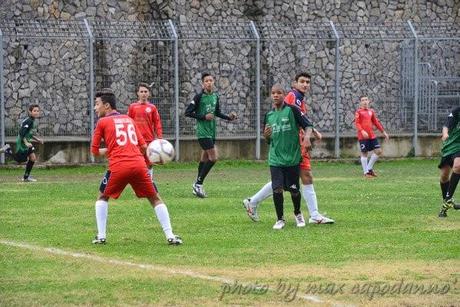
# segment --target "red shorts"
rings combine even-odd
[[[149,175],[146,166],[142,165],[143,166],[127,167],[113,171],[107,171],[100,185],[100,191],[104,197],[117,199],[120,196],[127,184],[130,184],[134,191],[137,197],[154,197],[158,193]]]
[[[302,170],[306,170],[310,171],[311,169],[310,157],[310,153],[309,151],[304,148],[306,147],[301,146],[301,156],[300,169]]]

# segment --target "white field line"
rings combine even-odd
[[[176,269],[168,268],[156,265],[137,263],[129,261],[121,260],[84,253],[68,251],[62,249],[51,247],[44,247],[8,240],[0,239],[0,244],[34,251],[43,252],[50,254],[89,260],[106,264],[129,267],[151,271],[163,272],[172,275],[181,275],[193,278],[212,281],[222,283],[226,283],[230,285],[235,284],[237,281],[233,279],[221,276],[214,276],[198,273],[190,270]],[[336,306],[349,306],[349,305],[327,302],[317,296],[309,295],[304,295],[300,293],[295,296],[314,303],[325,304]],[[249,283],[237,282],[244,287],[253,285]],[[269,290],[274,291],[273,289],[269,288]]]

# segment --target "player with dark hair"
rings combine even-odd
[[[360,104],[360,108],[355,113],[355,126],[357,130],[357,135],[360,146],[361,156],[361,163],[364,175],[367,178],[372,178],[377,176],[373,169],[374,164],[382,153],[382,150],[377,138],[373,130],[373,126],[376,126],[379,131],[383,134],[386,140],[388,140],[389,136],[378,119],[374,110],[369,108],[370,101],[367,96],[364,95],[359,98]],[[368,162],[368,152],[372,152],[372,154]]]
[[[149,85],[146,83],[140,82],[137,88],[137,93],[138,101],[131,103],[128,109],[128,116],[134,120],[137,130],[143,137],[147,144],[151,143],[155,139],[162,139],[162,128],[161,119],[157,107],[148,100],[150,96],[151,92]],[[149,173],[152,178],[152,164],[146,156],[145,161],[149,168]]]
[[[440,218],[447,217],[447,210],[453,207],[458,210],[460,209],[460,205],[456,205],[453,198],[456,188],[460,179],[460,107],[455,107],[448,116],[447,121],[442,130],[442,137],[443,145],[441,151],[442,158],[438,166],[440,170],[440,185],[443,199],[443,203],[439,215]]]
[[[302,159],[300,163],[300,178],[302,182],[301,193],[307,205],[310,217],[309,224],[331,224],[336,221],[320,214],[318,208],[316,193],[313,184],[313,175],[311,169],[311,163],[310,150],[302,146],[302,142],[304,137],[304,132],[300,129],[299,136],[299,142],[301,145],[301,150]],[[305,94],[310,90],[311,75],[305,72],[300,72],[295,77],[292,89],[284,99],[285,103],[298,107],[303,115],[307,114],[307,107],[305,101]],[[254,221],[258,221],[259,217],[257,211],[258,204],[268,197],[272,194],[272,183],[269,182],[251,197],[243,200],[243,204],[249,217]],[[303,215],[297,215],[296,219],[298,227],[305,227],[305,222]],[[319,140],[323,137],[318,130],[313,128],[312,132],[314,137]]]
[[[236,113],[232,112],[228,115],[223,114],[220,109],[219,101],[219,97],[214,90],[214,77],[208,73],[204,73],[201,78],[202,86],[202,92],[196,95],[188,106],[185,111],[185,116],[197,119],[197,127],[196,132],[199,143],[202,149],[198,169],[197,179],[192,186],[194,195],[198,197],[203,198],[207,196],[203,186],[203,182],[211,169],[217,161],[217,152],[215,144],[216,132],[216,124],[215,117],[219,117],[226,120],[232,121],[237,119]]]
[[[273,103],[273,109],[266,114],[264,120],[264,137],[269,145],[269,154],[268,161],[270,168],[273,196],[276,212],[277,220],[272,229],[279,230],[285,227],[284,212],[284,203],[283,190],[289,191],[294,205],[294,214],[296,218],[296,224],[299,224],[297,217],[302,215],[300,208],[301,206],[301,196],[299,188],[299,181],[301,154],[301,147],[299,141],[299,130],[305,129],[304,137],[302,141],[303,145],[307,149],[311,147],[310,138],[312,131],[312,125],[308,119],[301,113],[300,109],[294,106],[284,103],[284,91],[280,85],[274,85],[271,90],[271,96]]]
[[[39,116],[40,112],[40,108],[38,104],[31,104],[28,108],[28,113],[29,117],[22,121],[21,126],[16,141],[15,151],[13,152],[9,144],[5,144],[0,150],[0,153],[5,153],[13,158],[17,163],[22,163],[27,161],[24,175],[22,181],[27,182],[34,182],[38,181],[30,175],[32,169],[36,160],[36,157],[35,153],[36,149],[31,142],[35,141],[44,144],[43,140],[34,135],[37,129],[37,122],[36,120]]]
[[[148,174],[147,167],[139,147],[145,151],[147,146],[141,134],[137,131],[134,121],[128,116],[117,113],[115,95],[108,91],[97,92],[94,109],[99,119],[92,138],[91,153],[96,156],[107,156],[109,163],[108,170],[102,180],[100,187],[100,193],[95,205],[96,219],[98,232],[92,243],[97,244],[106,244],[106,227],[108,212],[108,202],[109,198],[117,199],[123,191],[127,184],[131,185],[137,197],[148,199],[154,210],[170,245],[177,245],[182,244],[182,240],[177,236],[173,234],[167,207],[161,199]],[[106,144],[106,148],[100,148],[102,140]]]

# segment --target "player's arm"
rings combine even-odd
[[[219,101],[219,97],[217,97],[215,112],[215,115],[220,118],[231,121],[236,119],[237,117],[236,113],[234,112],[232,112],[228,115],[222,113],[220,107]]]
[[[156,106],[155,105],[153,109],[154,111],[152,112],[153,118],[154,132],[156,136],[156,138],[162,138],[162,133],[163,133],[162,129],[162,125],[160,116],[158,110]]]
[[[389,138],[389,136],[385,130],[383,126],[376,116],[374,111],[373,110],[371,119],[373,123],[377,128],[384,136],[387,141]]]
[[[23,143],[29,148],[33,146],[27,139],[26,137],[27,133],[31,130],[33,126],[33,122],[31,120],[27,119],[22,124],[19,132],[19,136]]]
[[[196,113],[196,112],[198,109],[201,97],[202,94],[197,94],[192,100],[188,106],[185,111],[185,116],[188,117],[194,118],[198,120],[206,120],[206,119],[205,115],[201,115]]]
[[[355,126],[358,132],[361,133],[361,134],[364,139],[368,139],[369,137],[368,133],[363,128],[361,123],[361,119],[359,111],[356,111],[355,114]]]
[[[91,152],[93,155],[94,156],[102,156],[106,155],[107,148],[100,148],[101,141],[102,137],[102,130],[100,122],[96,125],[91,144]]]
[[[267,123],[267,113],[264,117],[264,121],[263,126],[264,127],[263,134],[264,138],[268,145],[271,141],[271,137],[272,131],[271,126]]]
[[[297,107],[293,106],[291,108],[293,112],[296,123],[305,131],[304,135],[303,144],[307,149],[311,148],[311,143],[310,139],[314,128],[312,122],[304,115],[302,113]]]
[[[35,141],[41,143],[39,144],[44,144],[44,143],[43,139],[40,138],[36,136],[32,136],[32,139]]]

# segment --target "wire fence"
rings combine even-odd
[[[93,108],[95,89],[111,87],[116,94],[122,113],[136,98],[137,84],[141,82],[153,84],[151,100],[158,107],[163,125],[165,137],[175,140],[177,150],[181,139],[193,138],[195,121],[184,117],[184,111],[195,94],[201,90],[200,77],[204,71],[214,74],[222,112],[236,111],[240,116],[237,122],[218,121],[218,138],[253,139],[256,143],[255,159],[260,157],[260,129],[264,113],[270,109],[269,91],[272,84],[279,83],[289,90],[296,72],[307,71],[313,76],[311,89],[307,96],[308,114],[321,132],[335,136],[335,155],[340,156],[340,136],[354,134],[354,115],[360,95],[369,95],[382,123],[391,134],[409,133],[414,135],[414,149],[417,154],[417,134],[422,133],[438,133],[446,116],[453,107],[460,105],[460,25],[452,23],[419,24],[410,22],[377,24],[346,24],[330,22],[291,24],[272,22],[255,23],[250,21],[211,23],[188,22],[175,24],[172,20],[141,22],[94,20],[58,21],[3,19],[0,23],[0,95],[1,143],[16,135],[19,121],[27,115],[26,106],[35,102],[41,106],[42,116],[39,121],[40,135],[62,139],[73,137],[89,140],[95,124]]]

